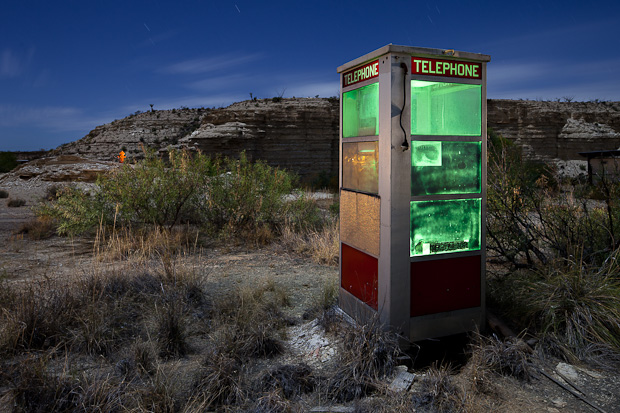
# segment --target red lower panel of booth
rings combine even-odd
[[[345,244],[341,244],[341,287],[377,311],[378,295],[377,291],[378,279],[378,259]]]
[[[410,313],[411,317],[475,307],[479,307],[481,300],[481,256],[476,256],[416,262],[411,263],[411,290]]]

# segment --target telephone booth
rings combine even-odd
[[[341,87],[340,98],[340,308],[362,323],[377,313],[381,321],[412,341],[470,331],[484,322],[485,312],[486,112],[486,64],[491,58],[487,55],[439,49],[399,46],[390,44],[339,67]]]

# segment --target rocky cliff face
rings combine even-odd
[[[142,146],[162,150],[170,147],[195,149],[211,155],[237,156],[244,150],[250,159],[266,161],[270,165],[289,169],[299,173],[303,179],[311,179],[320,174],[335,175],[338,169],[338,153],[339,101],[332,99],[309,98],[305,99],[268,99],[245,101],[220,109],[181,109],[141,113],[97,127],[82,139],[62,146],[53,151],[54,155],[71,154],[106,160],[114,160],[123,147],[130,159],[143,157]]]
[[[134,114],[120,120],[116,120],[110,123],[96,127],[89,134],[77,141],[65,144],[52,151],[50,155],[59,155],[63,154],[78,155],[101,160],[115,160],[122,148],[129,157],[138,158],[143,156],[143,147],[158,149],[173,145],[181,138],[192,132],[200,126],[201,119],[210,109],[174,109],[172,110],[160,110]]]
[[[334,175],[338,172],[339,129],[339,102],[334,99],[309,98],[305,99],[260,100],[240,102],[220,110],[211,111],[203,117],[200,127],[190,134],[178,141],[179,146],[198,149],[207,154],[222,154],[226,156],[237,156],[243,149],[251,159],[261,159],[271,165],[293,170],[307,180],[320,174]]]
[[[548,161],[555,160],[584,160],[577,154],[584,151],[618,149],[620,145],[620,102],[551,102],[504,100],[489,100],[487,107],[487,124],[497,132],[523,146],[525,155],[531,159]]]
[[[54,154],[72,154],[103,160],[114,160],[119,151],[124,147],[130,159],[142,157],[142,146],[163,150],[169,147],[198,149],[212,155],[237,156],[243,149],[251,159],[262,159],[271,165],[291,169],[307,180],[321,174],[328,176],[338,175],[338,157],[339,102],[335,99],[309,98],[292,99],[265,99],[240,102],[221,109],[179,109],[141,113],[97,127],[82,139],[55,149]],[[488,100],[488,125],[502,135],[522,145],[528,158],[547,161],[583,161],[578,152],[620,148],[620,102],[552,102],[501,100]]]

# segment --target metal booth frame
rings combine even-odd
[[[340,155],[339,180],[341,207],[340,256],[340,282],[339,307],[360,323],[378,315],[380,321],[411,341],[444,336],[469,331],[485,322],[486,201],[487,161],[486,64],[491,58],[487,55],[450,50],[402,46],[389,44],[336,68],[340,78]],[[412,135],[411,122],[412,81],[456,83],[481,86],[481,123],[479,136]],[[481,150],[480,193],[413,196],[411,187],[412,153],[414,141],[469,142],[480,142]],[[411,257],[411,219],[412,202],[421,201],[465,200],[480,199],[480,249]],[[343,137],[343,100],[345,93],[378,83],[378,134]],[[343,150],[351,148],[348,144],[375,145],[378,150],[378,188],[367,191],[354,190],[343,186]],[[450,300],[450,283],[454,281],[461,289],[459,274],[454,269],[471,265],[467,292],[463,292],[465,308],[451,308],[459,304],[437,305],[438,311],[418,315],[414,309],[417,298],[426,294],[426,289],[434,290],[438,299]],[[480,68],[479,78],[454,77],[439,70],[413,74],[414,58],[419,58],[445,62],[446,68],[452,63],[471,63]],[[375,271],[376,265],[376,276],[364,276],[358,287],[353,287],[352,274],[364,273],[371,274]],[[473,298],[466,295],[479,284],[479,291],[471,292]],[[473,274],[478,268],[479,259],[479,279]]]

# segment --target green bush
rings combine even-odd
[[[620,182],[603,181],[601,190],[604,195],[601,203],[592,203],[588,198],[589,191],[583,183],[571,181],[562,182],[556,181],[554,170],[544,165],[531,163],[523,159],[519,147],[512,144],[503,144],[499,137],[494,142],[500,142],[499,148],[490,143],[489,156],[487,215],[487,241],[489,256],[505,261],[516,267],[534,268],[548,263],[557,258],[567,259],[578,254],[588,263],[600,263],[620,245],[620,209],[616,200],[620,194]]]
[[[14,169],[18,165],[16,155],[11,152],[0,152],[0,173],[8,172]]]
[[[217,164],[217,174],[208,184],[207,207],[203,209],[204,220],[213,232],[236,236],[254,235],[266,232],[278,233],[287,220],[292,222],[299,228],[302,222],[314,226],[318,218],[318,212],[315,204],[303,196],[298,196],[291,203],[284,198],[294,191],[295,177],[283,170],[271,167],[262,161],[251,163],[243,152],[239,159],[225,159]]]
[[[57,221],[59,235],[80,234],[96,228],[101,224],[134,226],[151,225],[169,230],[182,221],[203,226],[214,234],[223,234],[227,236],[271,240],[286,223],[298,229],[319,227],[321,220],[316,204],[301,194],[291,201],[287,200],[286,196],[293,193],[295,178],[285,171],[273,168],[262,162],[251,163],[243,152],[238,160],[230,159],[212,159],[201,154],[171,151],[168,163],[152,154],[136,164],[125,164],[98,179],[96,192],[91,196],[75,188],[61,189],[57,201],[45,204],[38,209],[39,215],[49,215]]]

